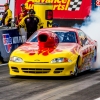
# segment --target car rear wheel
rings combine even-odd
[[[97,48],[96,50],[95,48],[94,53],[93,61],[96,62],[97,58]]]

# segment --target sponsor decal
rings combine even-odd
[[[34,7],[34,2],[41,3],[52,3],[53,5],[53,10],[68,10],[68,8],[70,4],[70,0],[26,0],[25,7],[26,5],[26,9],[33,9]]]
[[[100,6],[100,0],[96,0],[96,6]]]
[[[26,9],[33,9],[34,7],[34,0],[26,0],[25,5]]]
[[[22,43],[26,42],[26,37],[24,36],[18,36],[10,37],[9,33],[5,34],[2,34],[4,47],[5,47],[6,52],[9,53],[11,52],[12,46],[14,44]]]
[[[47,27],[52,27],[53,23],[52,21],[47,21]]]
[[[10,53],[12,46],[12,38],[8,35],[10,34],[2,34],[3,39],[3,43],[5,47],[6,52],[9,53]]]
[[[36,61],[41,61],[39,59],[35,59],[37,60],[33,60]]]

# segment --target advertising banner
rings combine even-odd
[[[25,36],[21,36],[19,33],[19,31],[15,28],[11,28],[13,29],[0,29],[0,53],[1,55],[5,61],[9,61],[8,60],[12,51],[14,50],[19,46],[25,42],[26,42],[26,37]]]
[[[63,19],[83,19],[87,17],[90,13],[91,9],[91,4],[92,0],[16,0],[16,7],[14,7],[18,9],[15,9],[15,14],[17,15],[20,10],[20,4],[23,3],[24,3],[27,9],[34,9],[34,2],[43,3],[52,3],[53,5],[53,18],[56,19],[60,19],[58,18]]]

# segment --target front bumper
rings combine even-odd
[[[74,68],[76,63],[75,62],[71,63],[58,63],[54,64],[48,63],[19,63],[11,62],[10,60],[9,65],[10,76],[11,75],[26,76],[69,76],[73,74],[74,72]]]

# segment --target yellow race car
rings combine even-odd
[[[86,70],[92,69],[93,68],[92,64],[96,62],[97,52],[97,42],[94,40],[93,40],[88,36],[81,30],[76,28],[62,27],[56,27],[54,28],[48,28],[40,29],[34,33],[33,34],[27,41],[27,42],[22,45],[12,52],[12,53],[9,60],[9,65],[10,75],[19,76],[69,76],[74,75],[76,76],[77,74]]]

